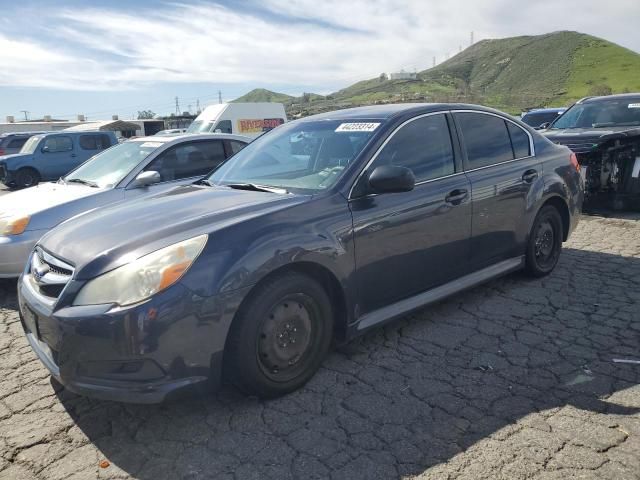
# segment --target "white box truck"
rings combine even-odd
[[[286,113],[283,105],[279,103],[257,102],[255,103],[225,103],[208,106],[197,117],[187,130],[188,133],[197,133],[214,132],[238,134],[254,138],[286,122]]]

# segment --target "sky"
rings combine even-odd
[[[218,90],[225,102],[259,87],[295,95],[307,92],[326,94],[384,72],[428,69],[435,55],[438,63],[469,45],[471,30],[476,40],[546,33],[559,30],[573,30],[601,37],[640,52],[640,0],[446,0],[249,0],[196,2],[136,0],[62,0],[54,2],[43,0],[0,0],[0,122],[7,114],[23,119],[25,109],[32,120],[47,115],[70,120],[80,113],[93,120],[109,118],[113,113],[127,119],[147,108],[158,114],[174,113],[176,95],[182,112],[218,102]]]

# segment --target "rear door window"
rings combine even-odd
[[[211,171],[219,165],[225,160],[224,146],[222,140],[212,140],[208,141],[192,142],[172,147],[150,163],[145,169],[145,171],[156,171],[160,173],[162,182],[171,181],[195,177],[203,176]]]
[[[93,134],[91,135],[84,135],[80,136],[79,142],[80,146],[83,150],[103,150],[110,147],[110,141],[108,136],[103,134]]]
[[[376,159],[373,168],[382,165],[394,165],[406,167],[412,170],[417,182],[434,179],[455,173],[454,155],[448,123],[444,114],[424,116],[412,121],[402,127],[395,133],[384,147]]]
[[[467,154],[467,169],[471,170],[515,159],[510,137],[505,120],[500,117],[486,114],[465,112],[454,113],[457,122],[460,127]]]

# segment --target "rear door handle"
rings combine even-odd
[[[538,178],[538,173],[535,169],[532,169],[525,171],[522,176],[522,180],[526,183],[531,183],[536,179]]]
[[[448,194],[445,198],[445,201],[453,205],[458,205],[468,198],[468,191],[465,189],[455,189]]]

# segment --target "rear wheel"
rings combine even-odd
[[[526,270],[528,274],[535,277],[539,277],[547,275],[552,272],[558,262],[562,247],[563,230],[562,219],[557,209],[551,205],[547,205],[538,212],[529,236],[526,255]]]
[[[320,366],[329,348],[333,327],[333,315],[330,300],[322,286],[310,277],[294,272],[289,272],[271,279],[257,289],[240,309],[233,323],[225,353],[226,378],[247,393],[265,397],[275,397],[298,389],[310,379]]]
[[[19,188],[24,188],[34,186],[38,184],[40,180],[40,176],[38,172],[34,169],[30,168],[22,168],[17,171],[15,178],[15,186]]]

